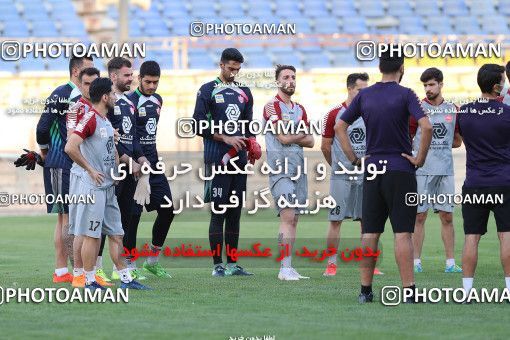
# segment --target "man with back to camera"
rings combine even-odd
[[[339,162],[345,167],[350,170],[354,168],[346,158],[341,148],[339,140],[335,136],[334,128],[343,113],[354,98],[361,89],[367,87],[369,78],[367,73],[352,73],[347,76],[346,84],[348,95],[347,99],[340,105],[329,111],[324,118],[323,125],[323,130],[321,142],[321,150],[332,171],[330,179],[330,194],[335,200],[337,206],[330,210],[329,217],[330,224],[328,229],[327,238],[327,247],[338,249],[339,243],[340,228],[343,220],[347,218],[354,220],[359,220],[361,225],[362,191],[363,183],[362,178],[356,179],[349,179],[350,175],[334,173],[339,169]],[[348,128],[349,138],[354,151],[358,157],[364,157],[366,148],[366,139],[365,126],[361,117],[360,117]],[[337,254],[333,254],[328,260],[324,276],[335,276],[337,271]],[[374,275],[382,275],[383,273],[374,267]]]
[[[414,293],[415,285],[413,267],[413,246],[411,237],[413,233],[417,207],[406,204],[406,193],[416,193],[417,188],[415,170],[424,164],[432,135],[432,127],[415,93],[410,89],[399,85],[404,73],[404,57],[396,55],[398,51],[390,50],[381,55],[378,68],[382,74],[382,80],[373,85],[361,90],[344,113],[335,131],[341,143],[342,149],[352,165],[361,165],[361,161],[353,152],[347,133],[348,126],[361,116],[364,120],[367,135],[366,168],[371,165],[375,166],[377,171],[386,171],[382,174],[378,174],[373,180],[368,180],[366,171],[363,188],[362,221],[362,244],[376,251],[378,247],[378,241],[389,216],[394,234],[395,256],[403,287],[410,288]],[[375,261],[374,257],[364,257],[360,262],[361,292],[357,300],[361,303],[373,302],[372,286]],[[416,156],[412,157],[412,149],[409,134],[409,116],[414,117],[422,131],[421,144]],[[414,303],[414,294],[404,302]]]
[[[462,190],[463,197],[462,212],[464,223],[465,239],[462,262],[464,290],[469,293],[473,286],[473,280],[478,259],[478,245],[482,235],[486,234],[488,220],[491,210],[494,214],[500,246],[500,257],[505,277],[506,288],[510,290],[510,140],[509,136],[510,126],[510,106],[502,103],[498,100],[505,83],[504,75],[505,67],[494,64],[485,64],[478,70],[477,81],[482,93],[481,98],[465,105],[460,108],[458,118],[459,130],[466,148],[466,176]],[[486,202],[475,202],[475,195],[485,198]],[[496,202],[496,195],[503,196],[503,202]],[[488,201],[490,196],[493,202]],[[472,202],[467,201],[468,197]]]

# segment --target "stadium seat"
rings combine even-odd
[[[510,0],[500,0],[498,6],[498,11],[497,9],[498,14],[503,15],[510,15]]]
[[[494,1],[492,0],[470,0],[469,3],[470,11],[471,15],[476,16],[491,16],[496,14]]]
[[[3,36],[10,37],[17,37],[21,38],[30,36],[29,34],[28,27],[25,21],[19,20],[21,21],[12,21],[4,22]]]
[[[415,0],[415,6],[414,10],[416,14],[422,16],[422,17],[431,16],[438,16],[442,13],[440,13],[440,8],[438,4],[437,0]]]
[[[273,65],[271,61],[271,58],[264,52],[258,53],[246,52],[246,54],[243,50],[244,57],[245,55],[246,67],[249,68],[271,68]]]
[[[335,17],[328,17],[324,18],[318,18],[315,20],[314,31],[317,33],[330,33],[328,34],[335,33],[339,33],[339,29],[338,22]]]
[[[464,0],[450,0],[448,1],[443,1],[443,13],[446,15],[459,17],[461,16],[465,16],[469,15],[469,12],[466,4]]]
[[[510,31],[508,27],[508,22],[506,18],[500,15],[491,15],[491,19],[489,20],[482,20],[482,30],[487,33],[490,34],[510,34]]]
[[[63,57],[59,57],[61,58],[49,59],[47,63],[48,69],[48,70],[59,71],[64,71],[69,69],[69,60]],[[96,60],[95,63],[97,64]]]
[[[347,17],[357,15],[357,12],[352,1],[342,1],[344,0],[337,1],[333,0],[331,3],[331,10],[334,15],[338,17]]]
[[[307,52],[303,54],[304,58],[304,67],[305,69],[316,68],[326,68],[331,67],[331,62],[328,56],[324,53],[320,51],[318,52]]]
[[[302,8],[306,16],[312,18],[324,18],[329,16],[329,14],[328,10],[324,1],[307,1],[303,3],[303,7]]]
[[[53,21],[33,21],[31,27],[32,36],[37,37],[54,37],[59,36],[59,34],[56,29],[55,24]]]
[[[304,33],[307,34],[312,33],[312,30],[310,26],[310,21],[308,18],[304,17],[300,18],[291,19],[289,23],[294,23],[296,26],[296,32],[300,33]]]
[[[397,17],[403,17],[414,16],[414,14],[409,1],[405,0],[393,0],[388,2],[388,5],[387,10],[389,15]]]
[[[207,53],[196,53],[192,54],[188,54],[188,67],[194,69],[211,69],[215,67],[213,60],[209,57]]]
[[[40,71],[44,71],[45,69],[45,59],[41,58],[26,57],[28,58],[24,58],[19,61],[19,68],[20,72]]]
[[[451,21],[450,17],[444,16],[433,16],[423,19],[424,25],[427,31],[434,34],[450,34],[454,33],[451,25]]]
[[[358,8],[360,12],[363,16],[367,18],[384,17],[385,15],[384,9],[381,2],[379,1],[372,1],[368,0],[370,1],[363,1],[359,2],[359,6]]]
[[[458,16],[460,17],[455,17],[453,21],[456,33],[461,34],[482,34],[482,31],[480,25],[479,26],[477,17],[469,16]]]
[[[297,67],[297,68],[301,68],[302,67],[301,63],[301,59],[296,52],[292,53],[282,52],[274,52],[271,50],[272,54],[272,58],[273,64],[280,64],[293,65]]]
[[[425,31],[423,24],[423,23],[420,17],[410,17],[407,16],[399,18],[399,29],[401,33],[410,34],[423,34]]]
[[[358,17],[344,17],[343,20],[342,25],[342,29],[339,33],[367,33],[368,31],[364,18]]]

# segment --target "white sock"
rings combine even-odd
[[[464,278],[462,279],[463,285],[463,287],[467,294],[468,293],[469,293],[473,286],[473,279],[472,277],[470,278]]]
[[[337,262],[337,255],[335,254],[336,255],[331,255],[328,259],[328,263],[336,264]]]
[[[288,257],[284,257],[281,261],[281,268],[291,268],[291,266],[292,256],[286,256]]]
[[[83,274],[84,274],[84,269],[82,268],[73,268],[73,276],[79,276]]]
[[[61,276],[66,274],[67,272],[68,274],[68,268],[66,267],[62,268],[57,268],[55,269],[55,273],[57,276]]]
[[[421,259],[417,258],[419,259],[414,259],[414,265],[421,265]]]
[[[130,272],[129,268],[125,267],[127,268],[121,269],[123,270],[118,270],[118,273],[122,282],[124,283],[128,283],[132,281],[133,280],[131,275]]]
[[[96,268],[98,269],[102,269],[102,256],[98,256],[96,262]]]
[[[505,277],[506,288],[510,291],[510,277]]]
[[[446,266],[449,267],[450,267],[455,265],[455,259],[451,258],[453,259],[446,259]]]
[[[161,247],[151,245],[151,251],[159,254],[156,256],[149,256],[146,261],[149,265],[153,265],[157,263],[161,254]]]
[[[93,270],[89,272],[85,271],[86,279],[86,284],[91,284],[91,283],[96,281],[95,278],[95,270]]]

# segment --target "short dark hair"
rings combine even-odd
[[[369,77],[367,73],[352,73],[348,75],[347,78],[346,84],[347,88],[351,88],[355,86],[357,80],[368,81],[369,79]]]
[[[484,93],[491,93],[495,84],[499,84],[502,79],[502,75],[505,71],[505,67],[497,64],[484,64],[479,70],[477,76],[477,82],[483,94]]]
[[[222,63],[225,63],[229,61],[235,61],[240,63],[244,63],[244,58],[240,51],[235,48],[228,48],[224,50],[223,51],[221,55],[221,59],[220,59]]]
[[[277,64],[275,70],[275,79],[277,80],[281,71],[286,70],[291,70],[294,72],[296,72],[296,68],[294,66],[290,65],[283,65]]]
[[[109,76],[112,72],[119,70],[123,67],[132,67],[132,63],[127,59],[122,57],[114,57],[109,61],[107,65],[108,72]]]
[[[380,57],[379,64],[379,69],[381,73],[385,74],[389,74],[397,72],[404,63],[404,56],[402,52],[399,57],[397,52],[399,48],[398,45],[390,44],[388,47],[387,51],[383,52]]]
[[[508,80],[510,81],[510,61],[508,61],[506,65],[506,75]]]
[[[99,103],[103,95],[108,94],[112,91],[112,87],[113,83],[112,82],[109,78],[104,77],[100,77],[95,79],[92,81],[89,92],[90,98],[92,103]]]
[[[141,78],[142,78],[147,75],[150,76],[155,76],[159,77],[161,74],[161,72],[159,64],[155,61],[149,60],[151,61],[146,61],[141,64],[139,73]]]
[[[83,60],[86,59],[92,61],[94,61],[93,60],[92,56],[87,56],[79,57],[73,56],[70,58],[69,65],[69,71],[70,77],[72,74],[72,69],[76,67],[81,67],[82,63],[83,65]]]
[[[81,81],[83,77],[83,75],[91,76],[96,75],[99,77],[100,77],[100,72],[97,68],[93,67],[89,67],[91,68],[86,68],[81,71],[79,75],[79,80]]]
[[[437,81],[438,83],[443,82],[443,75],[442,71],[437,68],[433,67],[425,70],[422,74],[420,78],[420,81],[424,83],[433,80]]]

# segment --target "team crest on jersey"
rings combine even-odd
[[[129,133],[132,126],[131,119],[129,117],[125,116],[123,118],[122,124],[122,128],[124,133],[127,134]]]
[[[240,96],[239,94],[238,99],[241,104],[244,103],[244,98],[241,94]]]
[[[146,115],[146,111],[145,107],[140,107],[139,110],[139,116],[141,117],[145,117]]]
[[[227,107],[225,112],[228,119],[231,120],[238,120],[240,115],[240,110],[237,104],[229,104]]]
[[[218,103],[222,103],[226,102],[224,100],[224,98],[222,94],[217,94],[213,97],[215,97],[215,102]]]
[[[114,108],[114,115],[121,115],[121,110],[119,106],[115,105]]]
[[[445,118],[446,122],[450,123],[454,120],[453,119],[452,115],[446,115]]]
[[[101,138],[107,138],[108,134],[107,136],[107,132],[106,128],[101,128],[99,129]]]
[[[157,118],[149,118],[147,121],[146,126],[146,130],[148,134],[153,135],[156,133],[157,124],[156,119]]]

